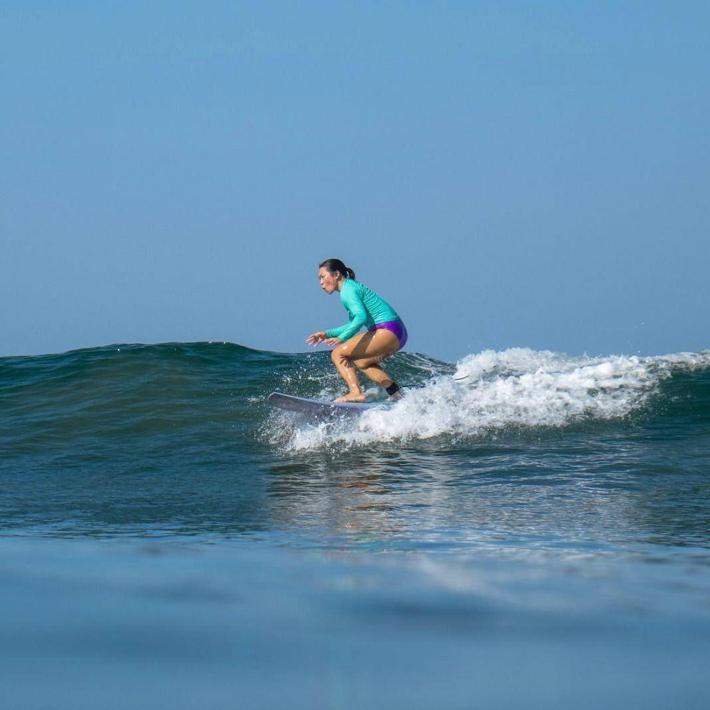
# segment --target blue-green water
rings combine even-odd
[[[368,412],[356,421],[315,423],[269,409],[264,399],[273,389],[314,397],[340,391],[327,354],[291,355],[259,352],[227,343],[99,347],[53,356],[0,358],[0,497],[3,618],[0,622],[1,694],[8,708],[164,707],[429,708],[708,707],[710,693],[706,667],[710,649],[710,353],[686,353],[648,358],[617,356],[589,358],[520,349],[474,354],[452,365],[414,354],[395,355],[390,367],[409,392],[392,410]]]

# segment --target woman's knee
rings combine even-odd
[[[349,359],[347,354],[341,346],[338,346],[331,351],[331,358],[334,363],[338,364]]]

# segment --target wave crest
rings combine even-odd
[[[423,440],[442,436],[468,437],[513,427],[562,427],[589,420],[605,421],[623,418],[643,408],[663,380],[678,372],[690,372],[710,368],[710,352],[674,354],[656,357],[623,356],[589,357],[572,357],[558,353],[519,348],[499,352],[490,350],[467,356],[457,362],[453,375],[435,374],[421,386],[409,390],[404,398],[387,410],[370,410],[354,421],[313,424],[294,421],[282,423],[278,437],[288,450],[301,450],[319,447],[364,445],[395,440]]]

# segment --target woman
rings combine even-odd
[[[338,402],[363,402],[366,398],[360,387],[355,367],[387,391],[391,399],[401,396],[398,385],[380,366],[381,361],[404,347],[407,339],[407,332],[403,322],[389,304],[371,289],[355,280],[355,272],[338,259],[328,259],[320,264],[318,275],[321,287],[328,295],[339,290],[341,300],[349,315],[349,323],[339,327],[313,333],[305,341],[312,346],[321,343],[334,346],[331,357],[339,373],[347,384],[349,392],[334,401]],[[363,326],[367,327],[367,333],[358,333]]]

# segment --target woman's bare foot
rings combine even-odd
[[[350,392],[334,400],[336,403],[341,402],[366,402],[366,395],[361,393],[354,393]]]

